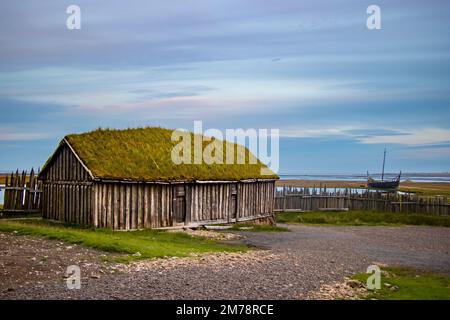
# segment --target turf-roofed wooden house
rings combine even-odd
[[[260,162],[250,163],[247,158],[252,155],[245,147],[222,141],[224,148],[232,146],[237,154],[239,148],[247,156],[245,164],[221,164],[175,164],[171,159],[172,149],[178,143],[171,140],[172,130],[157,128],[142,128],[122,130],[98,130],[81,134],[68,135],[60,143],[56,150],[43,167],[38,177],[43,183],[42,209],[44,218],[57,220],[70,223],[123,230],[171,227],[258,220],[264,222],[273,222],[275,180],[279,178],[274,174],[267,175],[268,168]],[[261,174],[262,167],[266,173]]]

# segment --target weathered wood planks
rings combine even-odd
[[[10,175],[6,177],[5,186],[1,188],[4,189],[4,199],[3,210],[6,214],[19,212],[26,213],[31,213],[40,211],[42,204],[42,184],[37,179],[33,168],[28,176],[25,170],[20,175],[18,170]]]
[[[450,215],[450,205],[445,197],[421,197],[415,194],[372,192],[366,190],[358,192],[356,190],[348,189],[328,191],[326,187],[314,188],[295,188],[286,187],[276,192],[275,203],[275,211],[290,211],[297,210],[306,211],[333,208],[347,208],[350,210],[368,210],[397,213],[414,213],[440,215]]]

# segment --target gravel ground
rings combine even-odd
[[[433,270],[450,275],[450,229],[433,227],[328,227],[288,226],[292,232],[274,233],[261,233],[241,232],[242,238],[238,241],[243,241],[252,246],[265,249],[243,253],[198,255],[188,258],[177,258],[136,262],[128,265],[117,265],[100,261],[100,252],[91,249],[68,245],[57,241],[44,240],[11,234],[0,234],[0,299],[298,299],[311,297],[311,292],[318,291],[323,285],[341,281],[347,276],[364,270],[374,262],[391,265],[403,265]],[[70,264],[79,264],[82,272],[82,287],[78,290],[67,290],[63,276],[65,267]],[[41,272],[33,275],[33,270]]]

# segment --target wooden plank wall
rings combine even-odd
[[[40,178],[43,182],[42,186],[43,190],[42,201],[42,210],[44,218],[53,219],[69,223],[91,225],[91,216],[93,189],[93,185],[87,172],[67,145],[63,145],[59,149],[45,171],[41,173]]]
[[[387,193],[372,191],[357,192],[351,189],[337,190],[330,190],[326,188],[313,189],[305,188],[293,188],[285,187],[283,190],[277,191],[275,202],[275,211],[296,210],[312,211],[322,209],[341,209],[346,208],[350,210],[369,210],[396,213],[415,213],[435,215],[450,215],[450,205],[446,197],[425,197],[415,194]]]
[[[174,190],[177,185],[125,183],[105,183],[94,183],[93,200],[93,225],[97,227],[110,228],[120,230],[130,230],[148,228],[170,227],[174,225],[174,219],[172,214],[174,209]],[[202,222],[231,222],[233,205],[231,201],[232,184],[207,184],[189,184],[185,185],[186,203],[186,224]],[[273,213],[274,199],[274,182],[259,182],[257,183],[239,183],[238,190],[238,219],[259,216],[265,216]]]
[[[44,183],[43,186],[42,209],[44,218],[58,220],[63,222],[84,225],[90,225],[91,223],[92,189],[92,185],[82,185],[57,183]]]
[[[89,174],[75,156],[67,145],[64,145],[60,147],[52,161],[40,175],[40,179],[46,181],[89,181],[90,179]]]
[[[231,216],[232,209],[231,202],[231,184],[193,184],[188,186],[188,192],[190,195],[187,200],[188,209],[187,210],[187,216],[190,222],[195,222],[217,220],[227,222]]]
[[[172,185],[154,184],[122,183],[95,183],[93,194],[93,219],[92,223],[96,227],[109,228],[119,230],[130,230],[148,228],[168,227],[173,225],[172,216]]]
[[[188,214],[191,222],[212,221],[222,221],[227,222],[232,221],[234,206],[231,194],[232,190],[232,184],[197,184],[190,186],[190,198],[188,201]],[[274,203],[275,186],[274,182],[254,182],[250,183],[237,183],[237,219],[268,215],[273,213]]]
[[[238,218],[244,218],[262,215],[273,214],[274,206],[275,184],[274,182],[259,182],[255,183],[239,183],[238,188]]]

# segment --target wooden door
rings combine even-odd
[[[185,223],[186,215],[186,201],[185,186],[183,185],[178,185],[173,187],[173,223],[174,225],[183,224]]]
[[[231,195],[230,199],[231,203],[230,205],[231,211],[231,219],[235,219],[237,215],[238,204],[237,201],[238,197],[237,192],[237,186],[238,185],[235,184],[231,185]]]

